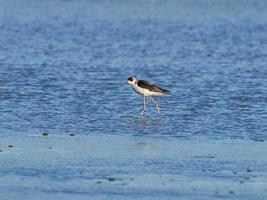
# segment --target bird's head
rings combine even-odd
[[[132,85],[136,83],[137,79],[134,77],[129,77],[128,80],[128,84]]]

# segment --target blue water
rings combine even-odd
[[[267,123],[267,1],[263,0],[166,0],[125,1],[89,0],[0,0],[0,184],[0,199],[19,200],[23,197],[30,200],[77,199],[154,199],[208,200],[218,199],[267,200],[267,161],[266,157]],[[140,79],[144,79],[170,90],[170,94],[157,98],[162,115],[158,115],[149,101],[144,120],[138,117],[142,108],[143,98],[135,93],[127,83],[128,76],[135,76]],[[46,137],[41,135],[45,130],[50,134]]]
[[[38,134],[44,131],[56,134],[72,133],[86,135],[92,134],[141,135],[149,135],[157,137],[174,137],[188,139],[203,137],[213,139],[243,139],[261,141],[267,139],[267,5],[266,1],[203,1],[106,1],[36,1],[26,0],[24,1],[0,1],[0,130],[1,134]],[[135,94],[126,82],[129,75],[147,80],[171,91],[169,95],[157,99],[162,113],[158,116],[149,101],[145,119],[139,119],[139,114],[142,107],[142,97]]]

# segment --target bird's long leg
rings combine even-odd
[[[144,96],[143,109],[141,113],[140,112],[141,117],[144,117],[144,113],[146,108],[146,98],[144,94],[143,98]]]
[[[151,101],[152,101],[156,108],[158,112],[158,114],[160,114],[160,110],[156,101],[150,96],[149,97]]]

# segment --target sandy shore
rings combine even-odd
[[[0,143],[0,199],[53,199],[137,199],[185,199],[267,199],[267,151],[266,142],[258,142],[246,140],[207,140],[203,138],[194,140],[180,140],[176,138],[168,139],[161,138],[120,136],[109,135],[101,136],[85,136],[77,135],[73,136],[65,135],[65,136],[49,134],[48,136],[2,136]]]

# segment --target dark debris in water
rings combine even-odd
[[[255,142],[264,142],[264,139],[260,139],[257,138],[253,139]]]
[[[252,170],[248,168],[248,169],[245,171],[249,173],[253,171]]]
[[[230,194],[234,194],[235,192],[231,190],[232,191],[229,191]]]
[[[47,131],[45,132],[44,133],[43,131],[42,136],[48,136],[49,135]]]
[[[74,133],[70,133],[69,136],[75,136],[75,134]]]
[[[117,179],[113,177],[109,177],[106,179],[110,182],[113,182]]]
[[[13,148],[13,145],[8,145],[9,148]]]

